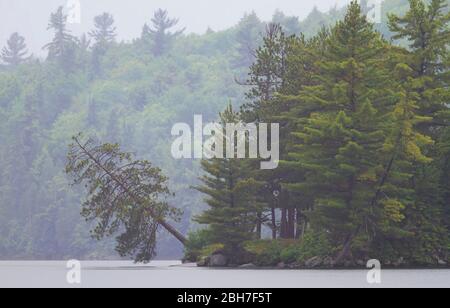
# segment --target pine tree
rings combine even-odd
[[[389,15],[389,27],[394,34],[393,38],[407,41],[410,48],[398,56],[406,76],[403,81],[403,86],[416,94],[417,113],[428,120],[417,124],[417,128],[424,134],[433,138],[437,143],[427,148],[427,155],[433,158],[433,163],[424,165],[420,162],[414,162],[413,188],[415,192],[414,203],[408,212],[408,230],[415,235],[410,241],[404,241],[405,250],[419,263],[433,263],[436,256],[445,257],[442,248],[449,244],[450,233],[444,218],[448,204],[448,183],[445,173],[448,169],[447,152],[441,149],[446,149],[446,129],[450,124],[450,111],[448,104],[450,97],[448,89],[448,47],[450,40],[448,33],[448,24],[450,20],[450,15],[447,10],[448,4],[443,0],[432,0],[427,4],[420,0],[409,0],[410,9],[403,18],[395,15]]]
[[[249,76],[246,85],[251,87],[246,96],[248,102],[241,107],[241,118],[246,122],[264,122],[262,123],[281,122],[273,116],[278,115],[283,111],[282,106],[274,99],[278,91],[283,88],[285,83],[286,65],[288,46],[293,43],[294,38],[287,38],[282,28],[279,24],[269,24],[266,29],[266,33],[263,39],[263,44],[255,52],[255,61],[250,68]],[[259,166],[255,163],[254,167],[254,179],[261,183],[266,182],[264,195],[266,203],[270,205],[270,224],[269,226],[272,230],[272,238],[276,239],[278,228],[282,238],[295,238],[295,208],[289,205],[287,194],[281,191],[279,183],[283,178],[283,174],[277,170],[268,171],[266,170],[258,170]],[[279,229],[276,217],[276,209],[281,207],[281,220]],[[259,215],[264,217],[264,212]]]
[[[102,13],[104,14],[94,17],[94,25],[95,29],[89,32],[90,37],[94,39],[96,44],[107,45],[111,44],[115,41],[116,33],[116,28],[114,25],[114,19],[112,15],[107,13]]]
[[[360,7],[356,2],[352,2],[345,18],[333,28],[327,41],[323,59],[318,65],[314,79],[318,80],[318,84],[304,87],[300,94],[301,100],[299,108],[294,109],[297,114],[300,110],[304,116],[297,121],[298,129],[292,134],[298,141],[292,144],[289,159],[285,164],[298,172],[298,179],[304,180],[287,184],[290,190],[312,201],[313,211],[309,215],[313,230],[328,232],[330,238],[335,245],[343,249],[336,259],[338,263],[351,252],[370,251],[373,240],[379,233],[392,235],[404,218],[402,212],[409,204],[405,179],[400,171],[414,158],[404,152],[415,150],[416,158],[423,158],[418,144],[429,140],[411,130],[409,121],[416,121],[414,117],[408,114],[401,126],[402,132],[397,138],[391,138],[397,122],[394,115],[406,108],[399,103],[396,108],[395,102],[400,101],[400,97],[396,97],[392,88],[392,78],[387,67],[383,66],[389,59],[387,45],[362,14]],[[409,136],[404,130],[408,129]],[[392,144],[386,140],[393,140]]]
[[[92,57],[92,70],[96,75],[101,73],[101,60],[104,56],[111,45],[114,43],[116,35],[116,29],[114,25],[114,20],[113,16],[107,13],[102,13],[104,14],[94,17],[94,25],[95,29],[89,32],[89,36],[95,41],[93,48]]]
[[[241,108],[242,118],[248,122],[253,122],[266,121],[269,116],[269,107],[275,94],[283,85],[284,75],[286,67],[285,63],[286,57],[287,40],[280,24],[271,24],[267,26],[266,33],[263,39],[263,45],[255,50],[255,61],[250,67],[249,77],[245,84],[252,87],[245,96],[249,103],[244,104]]]
[[[419,103],[419,113],[424,116],[430,116],[435,119],[431,122],[426,124],[422,129],[429,129],[433,126],[439,126],[448,122],[450,118],[448,104],[449,96],[447,88],[448,86],[448,76],[449,66],[445,59],[448,55],[448,46],[450,41],[449,34],[448,25],[450,21],[450,13],[448,13],[448,4],[446,0],[431,0],[427,6],[422,0],[409,0],[410,5],[410,9],[404,17],[393,15],[389,15],[389,22],[390,30],[395,34],[392,39],[405,39],[409,44],[410,52],[406,53],[402,61],[412,69],[410,76],[414,79],[414,83],[417,91],[421,97]]]
[[[52,61],[56,61],[66,70],[70,70],[74,68],[75,63],[74,63],[76,55],[76,38],[70,34],[70,33],[67,29],[67,17],[63,11],[63,7],[59,7],[57,11],[51,14],[50,21],[48,26],[48,30],[52,29],[55,33],[53,40],[48,44],[43,47],[48,50],[48,60]]]
[[[10,37],[7,42],[7,46],[3,48],[1,55],[1,59],[7,64],[11,66],[16,66],[22,63],[26,60],[26,56],[28,53],[27,47],[25,42],[25,38],[21,36],[17,33],[13,33]]]
[[[117,242],[116,250],[122,257],[133,256],[136,262],[148,262],[156,255],[156,243],[158,230],[162,227],[183,244],[187,243],[186,238],[166,221],[170,219],[179,219],[180,211],[168,204],[167,199],[171,194],[167,186],[167,178],[162,174],[160,169],[155,167],[149,161],[135,160],[132,154],[121,151],[117,144],[98,144],[92,139],[83,142],[81,135],[73,138],[67,158],[66,173],[73,177],[75,185],[85,183],[88,192],[87,201],[83,204],[82,215],[86,220],[95,222],[95,227],[90,234],[97,240],[119,233],[121,234],[115,238]]]
[[[183,33],[185,29],[174,32],[168,31],[179,23],[179,19],[172,19],[168,17],[168,13],[166,10],[158,9],[155,13],[152,19],[152,28],[146,24],[144,25],[141,38],[144,41],[145,45],[150,45],[152,52],[154,56],[160,56],[164,54],[169,50],[174,39]]]
[[[197,187],[197,190],[208,196],[206,200],[209,208],[195,219],[198,223],[208,225],[208,232],[213,242],[224,245],[224,250],[228,257],[235,263],[239,260],[244,242],[256,238],[254,231],[258,221],[257,214],[262,206],[256,198],[259,187],[257,183],[253,180],[248,178],[249,170],[246,166],[246,161],[232,158],[215,158],[202,161],[202,168],[206,173],[201,179],[203,186]],[[223,124],[228,123],[237,123],[238,119],[238,114],[234,112],[230,105],[220,116]]]

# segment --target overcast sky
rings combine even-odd
[[[26,37],[30,49],[35,53],[40,53],[40,49],[52,36],[46,29],[50,13],[61,5],[65,6],[69,1],[79,1],[81,6],[81,24],[70,26],[71,30],[76,34],[88,31],[92,26],[93,17],[103,12],[109,12],[113,14],[116,20],[120,40],[128,40],[138,36],[144,23],[149,21],[155,9],[160,8],[167,9],[171,16],[179,18],[181,27],[186,27],[186,32],[203,33],[209,27],[216,31],[235,25],[246,12],[255,11],[262,20],[269,20],[277,8],[289,15],[297,16],[302,19],[316,6],[323,11],[327,11],[335,5],[342,6],[351,0],[0,0],[0,46],[4,45],[10,34],[17,31]]]

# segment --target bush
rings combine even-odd
[[[212,245],[212,241],[208,230],[205,229],[189,233],[188,237],[188,241],[185,247],[184,258],[185,261],[195,262],[199,260],[203,255],[204,257],[205,250],[208,246]]]
[[[303,263],[309,259],[318,256],[324,257],[329,256],[335,252],[325,233],[308,233],[301,242],[300,246],[298,250],[297,262]]]
[[[260,266],[275,266],[281,262],[288,264],[297,263],[302,263],[313,257],[319,256],[323,257],[331,255],[333,252],[333,248],[324,233],[312,233],[307,235],[306,235],[302,241],[295,240],[264,240],[247,242],[244,246],[245,250],[252,255],[253,264]]]

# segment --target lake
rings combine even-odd
[[[131,262],[119,261],[81,261],[81,285],[70,285],[66,278],[68,271],[66,262],[60,261],[32,261],[28,262],[16,261],[0,262],[0,287],[111,287],[190,288],[298,288],[321,287],[329,288],[336,287],[354,287],[358,288],[373,287],[410,287],[414,288],[423,287],[450,287],[450,270],[382,270],[382,283],[376,286],[368,284],[366,278],[368,271],[360,270],[248,270],[198,268],[192,265],[183,265],[176,261],[156,261],[146,265],[136,265]]]

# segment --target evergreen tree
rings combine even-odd
[[[284,75],[286,67],[285,63],[286,59],[286,50],[287,40],[283,31],[279,24],[269,24],[266,30],[266,34],[263,39],[263,45],[255,50],[255,62],[251,65],[248,79],[245,84],[252,87],[246,95],[246,99],[250,102],[245,104],[241,107],[241,111],[243,119],[248,122],[262,122],[266,121],[271,113],[270,105],[275,94],[283,85]]]
[[[442,116],[448,121],[449,116],[447,103],[449,98],[446,86],[448,86],[448,80],[445,76],[448,72],[448,63],[444,60],[448,55],[448,47],[450,39],[448,32],[448,25],[450,21],[450,14],[447,9],[449,4],[444,0],[433,0],[427,5],[421,0],[409,0],[410,5],[410,9],[404,17],[393,15],[389,15],[389,23],[390,29],[394,34],[393,39],[405,39],[409,43],[411,51],[405,54],[404,63],[412,69],[411,76],[414,80],[415,86],[421,97],[419,104],[419,111],[421,115],[435,117],[433,122],[426,124],[426,128],[443,122]]]
[[[154,56],[160,56],[166,53],[171,47],[173,40],[184,32],[184,29],[174,32],[168,31],[179,23],[179,19],[172,19],[168,17],[168,13],[166,10],[158,9],[155,13],[152,19],[152,28],[146,24],[144,25],[142,33],[142,39],[146,45],[150,45],[152,52]]]
[[[104,14],[94,17],[94,25],[95,29],[89,32],[89,36],[95,41],[93,48],[92,57],[92,67],[94,74],[99,74],[101,71],[101,60],[104,56],[110,46],[114,43],[116,35],[116,29],[114,25],[114,20],[113,16],[107,13],[102,13]]]
[[[57,11],[51,14],[50,21],[48,26],[48,30],[53,30],[55,33],[53,40],[48,44],[43,47],[48,50],[48,60],[58,62],[62,68],[66,70],[70,70],[74,68],[75,63],[76,51],[76,38],[70,34],[70,33],[67,29],[67,15],[65,15],[63,11],[63,7],[59,7]]]
[[[450,15],[447,10],[448,4],[443,0],[432,0],[427,4],[420,0],[409,0],[410,10],[402,17],[394,15],[389,15],[389,27],[394,34],[393,38],[407,41],[410,48],[398,56],[406,76],[403,80],[403,86],[416,94],[417,113],[429,120],[417,123],[417,128],[423,133],[433,138],[438,143],[427,148],[427,155],[433,158],[433,163],[425,165],[419,162],[414,163],[413,189],[415,190],[414,204],[409,211],[408,230],[416,235],[411,240],[406,242],[409,254],[414,257],[416,262],[425,263],[431,263],[434,255],[443,257],[442,248],[449,239],[450,234],[443,218],[448,204],[446,198],[448,183],[444,174],[447,170],[446,153],[438,149],[446,149],[445,132],[450,123],[450,111],[448,103],[450,97],[448,89],[448,48],[450,41],[448,33],[448,24],[450,20]]]
[[[94,25],[95,29],[89,32],[90,37],[94,39],[96,44],[105,45],[109,45],[115,41],[116,33],[116,28],[114,25],[114,19],[112,15],[107,13],[102,13],[104,14],[94,17]]]
[[[25,38],[21,36],[17,33],[13,33],[10,37],[7,42],[7,46],[2,49],[1,58],[3,61],[5,63],[12,66],[16,66],[22,63],[26,60],[26,56],[28,53],[27,47],[25,42]]]
[[[360,7],[356,2],[352,2],[345,18],[332,29],[322,61],[318,65],[317,85],[307,86],[301,92],[301,106],[295,110],[302,109],[307,116],[298,120],[298,130],[292,134],[299,140],[292,145],[287,166],[298,171],[300,182],[289,184],[292,191],[312,199],[314,211],[310,215],[313,230],[327,231],[333,243],[343,249],[335,261],[339,262],[352,251],[357,252],[370,251],[373,238],[381,233],[392,237],[403,220],[402,211],[409,205],[406,184],[408,176],[402,173],[414,158],[426,160],[421,153],[418,145],[428,140],[423,136],[410,130],[410,122],[419,122],[409,113],[397,129],[399,113],[414,112],[412,107],[399,104],[395,107],[394,101],[401,100],[392,94],[392,79],[387,68],[381,64],[387,62],[388,49],[385,42],[361,13]],[[392,132],[399,130],[403,133],[397,134],[398,138],[391,139]],[[415,150],[415,156],[406,152]]]
[[[224,245],[224,250],[234,263],[240,259],[244,242],[248,240],[255,239],[255,228],[258,222],[257,212],[259,212],[262,206],[257,200],[258,183],[248,178],[249,171],[245,161],[233,158],[214,158],[202,161],[202,167],[206,174],[201,179],[203,186],[195,188],[209,197],[205,201],[210,207],[195,219],[198,223],[208,225],[208,232],[212,241]],[[223,124],[228,123],[238,123],[238,114],[234,112],[230,105],[220,116]]]
[[[148,262],[156,255],[156,239],[158,230],[162,227],[184,244],[187,240],[165,220],[170,219],[178,219],[180,211],[168,205],[167,199],[170,194],[167,184],[167,178],[161,174],[161,170],[152,166],[151,162],[134,160],[132,154],[122,152],[117,144],[106,144],[98,145],[91,139],[84,141],[78,136],[73,139],[67,159],[66,173],[74,177],[74,184],[80,184],[85,182],[88,193],[87,201],[83,205],[82,216],[88,220],[96,222],[96,227],[91,233],[94,238],[99,240],[117,233],[121,233],[116,239],[117,243],[116,250],[122,256],[134,256],[137,262]]]

